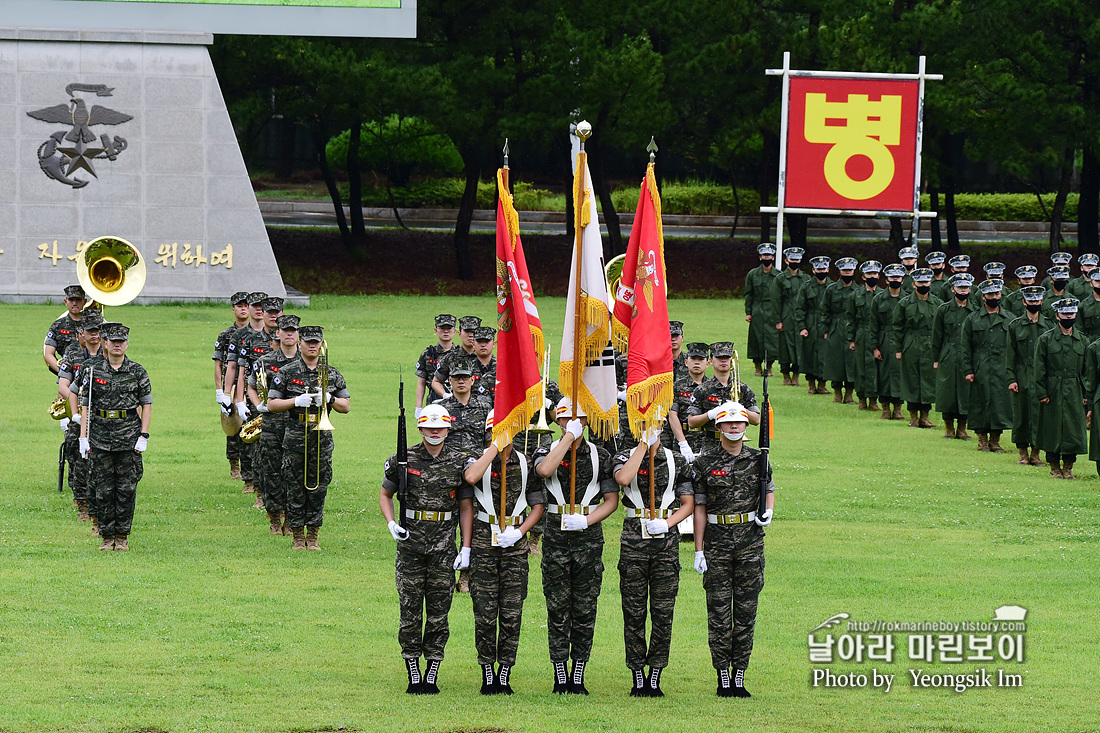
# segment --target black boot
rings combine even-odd
[[[575,694],[588,695],[589,693],[584,684],[584,672],[587,661],[573,660],[568,691],[571,694]]]
[[[660,687],[660,681],[662,669],[651,667],[648,680],[648,697],[663,697],[664,694]]]
[[[483,674],[483,681],[479,694],[486,695],[496,694],[497,692],[495,681],[494,669],[492,664],[482,664]]]
[[[566,672],[566,667],[565,662],[553,662],[554,674],[554,684],[552,692],[556,694],[565,694],[569,692],[568,680]]]
[[[509,680],[510,674],[510,666],[508,666],[501,664],[497,675],[496,692],[500,694],[512,695],[514,692],[510,686]]]
[[[437,682],[439,668],[441,664],[441,660],[428,660],[428,666],[424,676],[423,688],[423,694],[439,694],[440,691]]]
[[[646,685],[646,678],[643,669],[631,670],[632,678],[632,687],[630,693],[630,697],[648,697],[648,689]]]
[[[752,696],[744,686],[744,669],[737,668],[733,668],[733,689],[733,696],[747,698]]]
[[[727,669],[721,669],[717,671],[718,677],[717,695],[720,697],[733,697],[733,692],[729,670]]]
[[[422,679],[420,667],[419,658],[415,659],[405,659],[409,683],[406,692],[408,694],[422,694]]]

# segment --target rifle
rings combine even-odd
[[[761,415],[758,443],[761,453],[761,462],[759,500],[757,516],[762,516],[767,508],[767,489],[768,485],[770,442],[771,413],[767,379],[767,373],[766,368],[763,373],[763,379]],[[765,350],[763,363],[767,365],[767,355]]]
[[[403,381],[403,373],[399,377],[399,418],[397,434],[397,444],[396,457],[398,476],[398,486],[397,497],[399,504],[399,525],[404,529],[406,524],[405,506],[407,501],[408,483],[408,465],[405,411],[403,397],[404,386]]]

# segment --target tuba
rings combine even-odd
[[[321,396],[321,406],[316,424],[311,428],[310,422],[307,418],[304,433],[304,459],[303,478],[304,488],[309,491],[313,491],[319,488],[321,468],[321,437],[320,432],[328,432],[336,429],[330,420],[327,404],[327,394],[329,383],[327,341],[322,341],[319,353],[319,392]],[[315,441],[316,446],[315,481],[311,486],[308,480],[309,450],[308,434],[311,429],[318,431]]]
[[[77,260],[77,278],[89,298],[104,306],[120,306],[131,302],[143,289],[147,276],[145,262],[137,248],[122,238],[106,236],[94,239],[85,246]]]
[[[608,291],[611,297],[613,306],[616,299],[616,294],[621,277],[622,272],[624,268],[626,255],[622,254],[610,260],[605,267],[605,276],[608,286]]]
[[[55,420],[59,420],[72,417],[71,407],[69,401],[62,397],[58,396],[51,404],[48,409],[48,413],[51,418]]]
[[[246,444],[250,444],[255,442],[261,437],[263,413],[259,413],[241,426],[239,432],[239,436],[242,442]],[[268,389],[267,378],[265,369],[261,366],[257,375],[257,382],[258,392],[262,403],[266,405],[267,401]]]

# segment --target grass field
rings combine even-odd
[[[1077,482],[1050,480],[1045,469],[1016,466],[1014,455],[979,454],[973,442],[943,441],[938,430],[916,430],[776,383],[772,390],[777,422],[773,451],[778,511],[767,538],[767,573],[748,684],[752,700],[718,700],[706,642],[704,597],[688,544],[682,545],[682,580],[664,700],[628,699],[617,576],[619,514],[607,522],[604,583],[586,699],[551,696],[540,571],[534,562],[513,697],[480,697],[469,596],[456,596],[451,616],[452,633],[438,698],[407,697],[397,642],[392,542],[376,507],[382,463],[393,450],[398,366],[409,379],[436,312],[493,316],[492,298],[315,297],[302,322],[326,325],[332,363],[346,376],[352,396],[352,414],[336,416],[336,466],[321,537],[322,553],[290,553],[289,538],[268,537],[265,517],[229,478],[212,390],[211,345],[230,313],[227,306],[125,306],[107,312],[132,327],[129,355],[150,370],[156,403],[129,553],[102,553],[55,484],[59,430],[45,413],[55,388],[40,359],[40,338],[62,306],[0,306],[10,332],[0,351],[11,368],[0,402],[0,610],[0,731],[440,731],[923,731],[1096,731],[1100,726],[1096,668],[1096,589],[1100,583],[1100,484],[1091,463],[1079,462]],[[1005,603],[1027,607],[1026,662],[931,664],[908,660],[903,633],[893,663],[828,664],[834,672],[894,673],[893,690],[812,688],[806,634],[828,617],[844,611],[860,622],[986,621]],[[671,316],[686,322],[688,340],[733,339],[743,349],[746,329],[741,301],[675,301]],[[981,667],[1022,675],[1022,688],[914,689],[908,669],[967,674]],[[540,301],[548,341],[557,353],[564,306],[561,300]]]

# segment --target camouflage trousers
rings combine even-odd
[[[108,451],[91,448],[88,460],[88,485],[94,492],[100,535],[105,536],[120,535],[125,536],[130,534],[136,505],[136,488],[143,474],[142,455],[133,450]]]
[[[764,532],[756,527],[744,528],[738,525],[723,526],[707,524],[704,538],[704,550],[707,567],[703,582],[707,601],[708,638],[714,669],[747,668],[753,645],[753,635],[759,595],[764,585]]]
[[[577,542],[561,543],[544,542],[542,563],[543,587],[546,600],[549,654],[551,662],[564,662],[571,658],[577,661],[587,661],[590,656],[604,567],[602,559],[603,541],[596,543]],[[556,516],[547,521],[555,521]]]
[[[73,498],[79,501],[87,501],[89,505],[89,512],[94,515],[92,508],[94,504],[94,497],[88,488],[87,479],[87,461],[81,458],[79,451],[79,425],[75,425],[75,430],[71,427],[66,430],[64,442],[66,463],[68,467],[68,484],[73,493]]]
[[[522,624],[522,611],[528,588],[529,563],[526,550],[505,554],[498,548],[474,550],[471,556],[469,586],[474,616],[475,643],[479,665],[498,663],[508,667],[515,666]]]
[[[245,445],[236,434],[232,436],[226,436],[226,458],[229,460],[240,460],[242,451]]]
[[[283,453],[282,442],[282,434],[272,435],[267,432],[261,432],[261,436],[256,443],[258,449],[254,455],[257,477],[256,484],[264,503],[266,511],[274,513],[285,510],[287,503],[287,491],[282,472]]]
[[[631,544],[621,544],[618,567],[624,624],[624,634],[626,665],[630,670],[639,670],[646,666],[663,670],[668,664],[675,602],[679,587],[680,569],[678,537],[676,543],[669,548],[667,542],[660,540],[644,540],[653,546],[642,549]],[[647,610],[652,619],[650,642],[647,649],[646,625]]]
[[[453,564],[457,552],[452,541],[443,552],[426,554],[398,545],[395,567],[396,582],[400,607],[398,638],[403,658],[412,659],[442,660],[449,635],[448,616],[452,602],[455,580]]]
[[[302,449],[284,448],[282,459],[282,482],[286,491],[286,509],[290,528],[306,527],[321,527],[323,522],[323,509],[328,487],[332,478],[332,452],[333,442],[330,434],[326,433],[321,442],[320,471],[318,476],[318,466],[313,433],[310,437],[310,445],[308,465]],[[311,486],[317,485],[316,490],[306,490],[305,485],[306,481]]]

